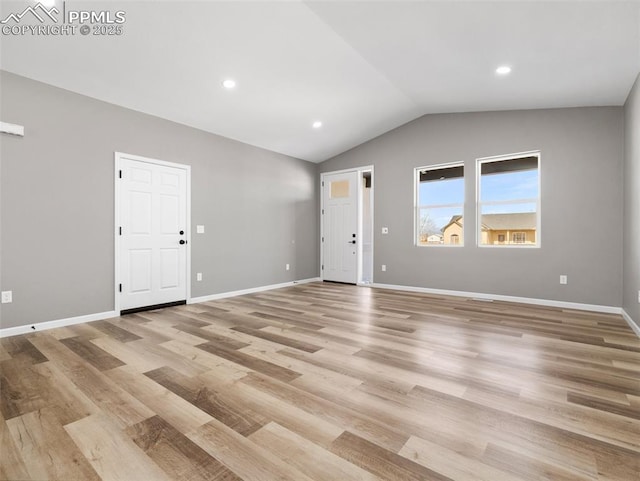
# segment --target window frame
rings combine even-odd
[[[541,202],[542,192],[541,188],[542,182],[542,158],[540,149],[532,151],[528,151],[480,158],[476,158],[476,245],[481,248],[496,248],[501,249],[508,248],[523,249],[537,249],[541,248],[542,244],[541,213],[542,209]],[[481,202],[481,190],[482,164],[517,159],[524,157],[537,157],[537,172],[538,176],[537,189],[538,194],[536,199],[511,199],[504,201],[495,201]],[[514,244],[510,243],[500,244],[482,244],[482,206],[487,205],[512,204],[527,201],[536,204],[536,244]]]
[[[460,205],[463,219],[465,217],[464,213],[466,205],[466,166],[464,161],[456,161],[452,162],[423,166],[414,168],[414,222],[414,235],[413,240],[414,246],[421,248],[424,247],[436,247],[440,248],[447,247],[459,248],[464,247],[467,228],[463,227],[461,242],[457,244],[419,244],[419,237],[420,208],[434,208],[457,207]],[[420,205],[419,185],[420,181],[420,173],[426,171],[444,169],[454,167],[463,167],[463,196],[461,204],[456,204]]]

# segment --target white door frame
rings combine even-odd
[[[120,236],[119,232],[120,222],[120,206],[121,194],[120,183],[121,159],[124,158],[156,165],[181,169],[186,170],[186,226],[187,240],[191,240],[191,165],[182,164],[118,152],[114,152],[114,194],[115,198],[114,207],[114,304],[114,310],[119,316],[120,310],[120,293],[119,286],[121,282],[120,263]],[[186,247],[186,302],[190,304],[191,296],[191,243],[187,242]]]
[[[323,213],[324,203],[324,184],[325,176],[351,172],[357,172],[358,176],[356,199],[357,205],[357,231],[358,235],[356,268],[357,272],[356,285],[369,285],[362,282],[363,247],[362,241],[363,229],[362,184],[363,174],[366,172],[371,172],[371,191],[372,199],[374,199],[374,165],[365,166],[321,173],[320,180],[320,218],[321,222],[320,231],[320,263],[319,267],[321,280],[324,280],[324,269],[322,268],[324,264],[324,217]],[[375,234],[374,216],[373,205],[371,210],[373,234]],[[372,235],[371,245],[372,251],[372,257],[374,254],[374,240]],[[373,269],[372,277],[375,277],[375,269]]]

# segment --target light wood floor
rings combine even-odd
[[[0,343],[1,376],[0,475],[1,479],[111,480],[144,481],[169,480],[370,480],[639,480],[640,467],[640,342],[620,316],[318,283],[140,314],[2,339]]]

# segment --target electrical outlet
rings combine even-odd
[[[201,234],[205,233],[205,226],[203,225],[197,225],[196,228],[196,233]]]
[[[382,264],[384,265],[381,265],[381,271],[386,272],[386,265]]]
[[[11,303],[12,301],[12,291],[2,291],[1,296],[1,303]]]
[[[560,283],[561,285],[565,285],[569,282],[568,281],[567,275],[560,275]]]
[[[385,235],[389,233],[389,231],[388,227],[382,227],[381,231],[383,235],[384,233]]]
[[[200,272],[196,274],[196,280],[198,281],[202,281],[203,277],[202,272],[201,274]]]
[[[290,269],[290,264],[287,263],[285,266],[285,268],[288,272]]]

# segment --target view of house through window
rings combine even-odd
[[[460,163],[434,167],[425,167],[416,169],[417,194],[416,205],[416,221],[417,245],[463,245],[464,171],[464,166]]]
[[[534,153],[516,157],[479,160],[480,171],[478,204],[479,220],[479,245],[503,246],[507,245],[526,246],[537,246],[539,242],[538,208],[539,202],[539,153]]]

